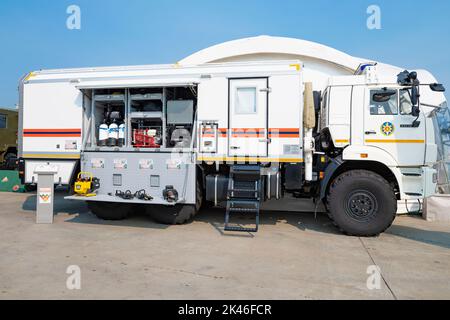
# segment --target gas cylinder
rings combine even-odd
[[[99,140],[98,145],[101,146],[106,146],[108,141],[109,133],[109,129],[107,124],[106,123],[106,119],[105,119],[99,128]]]
[[[125,123],[121,123],[118,129],[118,146],[121,147],[125,144]]]
[[[119,135],[119,128],[117,124],[115,118],[112,123],[110,125],[108,131],[108,146],[111,147],[117,146]]]

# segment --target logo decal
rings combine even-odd
[[[39,203],[42,204],[49,204],[53,203],[51,201],[52,196],[51,192],[51,188],[40,188],[39,191]]]
[[[395,129],[393,124],[390,122],[385,122],[381,127],[381,131],[383,135],[388,136],[392,135],[393,134]]]

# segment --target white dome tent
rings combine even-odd
[[[301,57],[303,61],[314,61],[321,60],[332,64],[335,68],[352,73],[363,60],[351,56],[330,47],[309,41],[291,38],[264,36],[257,36],[259,37],[246,38],[227,42],[204,49],[187,57],[179,62],[181,64],[199,64],[238,61],[261,60],[297,59]]]
[[[284,60],[299,60],[303,62],[303,74],[305,81],[309,81],[313,82],[316,90],[321,90],[327,85],[329,77],[351,75],[358,71],[360,66],[366,64],[373,64],[374,62],[370,60],[351,56],[345,53],[330,47],[324,45],[309,41],[292,38],[265,36],[247,38],[226,42],[206,48],[191,55],[178,62],[181,65],[200,65],[210,63],[257,61]],[[403,69],[384,64],[377,63],[377,68],[397,74]]]

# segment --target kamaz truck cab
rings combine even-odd
[[[331,217],[337,226],[348,233],[362,235],[371,235],[373,231],[389,227],[395,216],[398,201],[419,201],[436,193],[438,149],[442,158],[448,158],[448,148],[440,141],[443,136],[448,136],[448,132],[442,129],[442,115],[439,128],[437,114],[447,114],[445,99],[441,93],[445,90],[443,86],[434,82],[428,83],[421,83],[416,72],[405,71],[397,75],[396,79],[378,73],[375,66],[368,66],[361,76],[338,77],[332,78],[323,95],[316,143],[317,149],[329,156],[331,162],[324,171],[324,178],[321,182],[321,198],[325,200]],[[430,101],[439,101],[435,104],[421,104],[421,98]],[[366,232],[360,232],[366,227],[359,228],[365,223],[369,226]]]

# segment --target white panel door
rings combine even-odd
[[[240,79],[230,80],[230,95],[229,99],[230,107],[229,126],[228,130],[229,148],[229,156],[246,157],[267,157],[268,145],[267,112],[268,113],[268,78],[255,78],[253,79]]]

